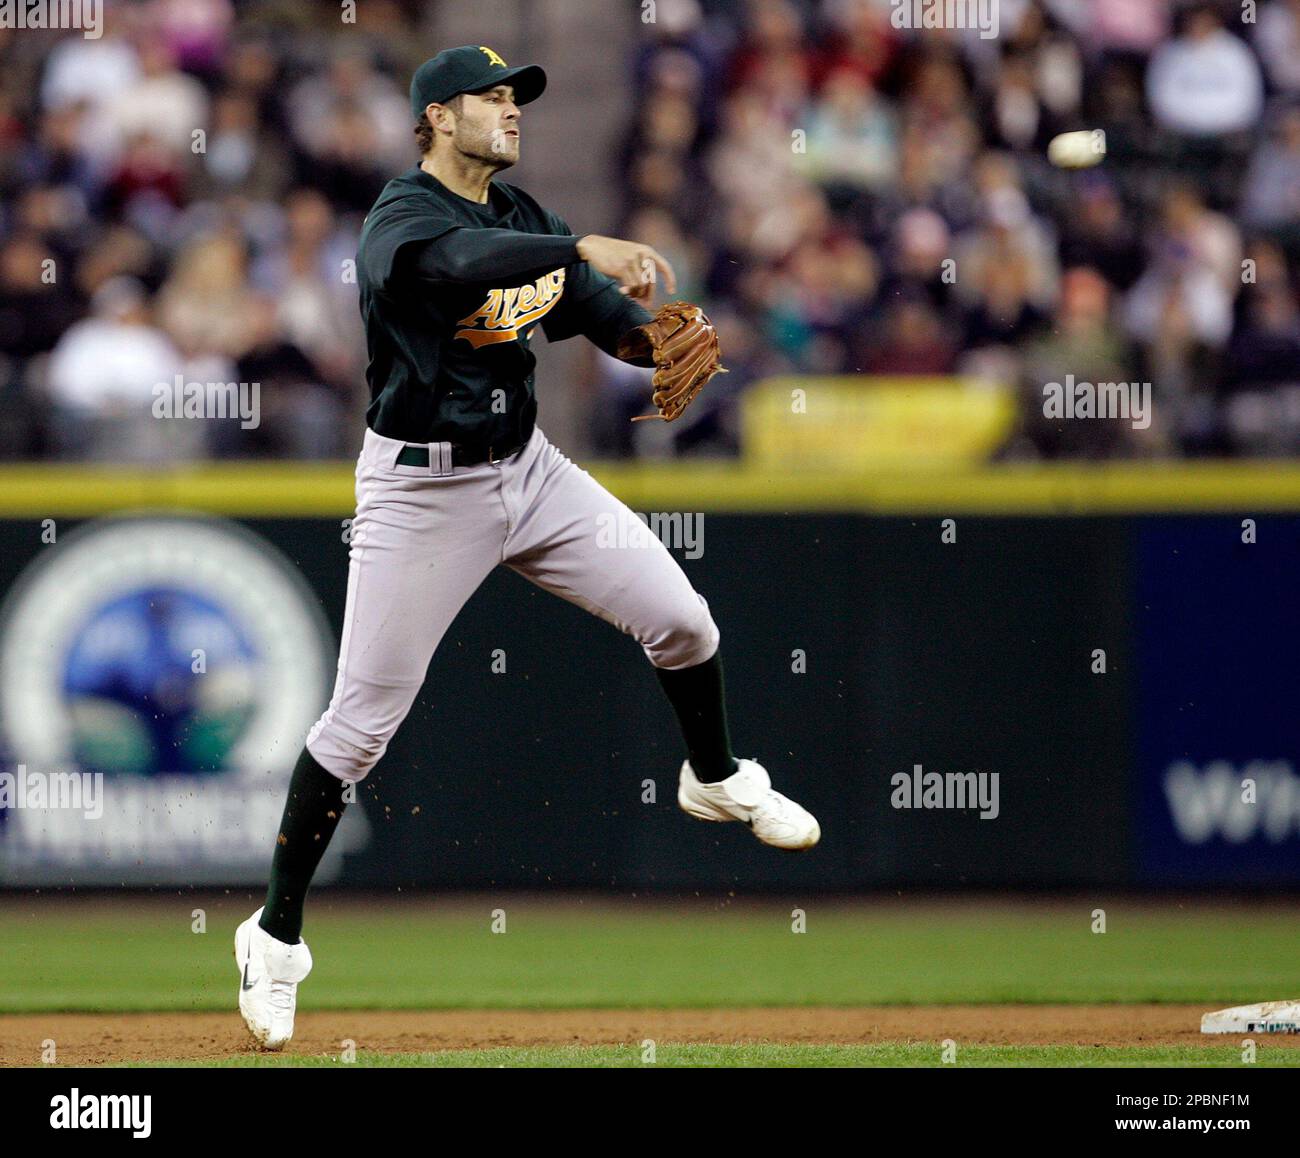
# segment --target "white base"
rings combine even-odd
[[[1300,1000],[1283,1000],[1231,1008],[1202,1015],[1201,1032],[1206,1034],[1269,1033],[1300,1034]]]

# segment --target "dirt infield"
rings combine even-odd
[[[762,1042],[846,1044],[953,1040],[967,1044],[1121,1046],[1195,1045],[1216,1042],[1198,1033],[1203,1006],[1177,1005],[760,1008],[693,1010],[549,1010],[305,1012],[299,1016],[293,1052],[311,1055],[335,1055],[346,1038],[363,1051],[416,1052],[503,1046],[631,1044],[649,1037],[659,1042],[739,1043]],[[0,1016],[0,1065],[40,1065],[42,1040],[55,1040],[60,1064],[80,1065],[142,1060],[221,1058],[248,1052],[248,1041],[237,1014],[170,1014],[41,1014]],[[1272,1038],[1269,1044],[1300,1049],[1300,1037]]]

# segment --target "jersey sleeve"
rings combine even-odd
[[[374,209],[365,221],[358,254],[359,272],[377,292],[383,293],[391,289],[395,277],[399,271],[398,257],[404,248],[411,245],[433,241],[456,229],[458,224],[448,212],[431,199],[420,197],[405,197]]]
[[[402,258],[419,277],[426,280],[470,283],[511,281],[521,283],[576,261],[576,239],[572,237],[525,233],[501,228],[470,229],[461,227],[454,229],[433,240],[414,246]]]
[[[639,304],[621,293],[617,281],[595,270],[588,262],[578,261],[566,267],[565,288],[559,305],[544,318],[541,324],[549,342],[557,342],[579,335],[585,336],[608,354],[615,357],[619,339],[630,330],[652,320],[652,315]],[[550,213],[551,226],[566,234],[572,232],[563,220]],[[649,366],[652,362],[638,360],[635,364]]]

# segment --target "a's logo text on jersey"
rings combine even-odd
[[[563,294],[566,271],[561,268],[539,278],[533,283],[520,287],[490,290],[484,303],[478,310],[457,322],[456,338],[468,341],[474,348],[518,340],[521,330],[539,320],[557,304]]]
[[[487,56],[491,64],[503,68],[508,67],[505,60],[491,48],[484,46],[479,46],[481,51]]]

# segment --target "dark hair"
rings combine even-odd
[[[426,112],[422,112],[419,119],[414,128],[417,146],[422,157],[432,149],[435,134]],[[459,116],[462,112],[463,100],[463,94],[458,94],[443,103]]]

